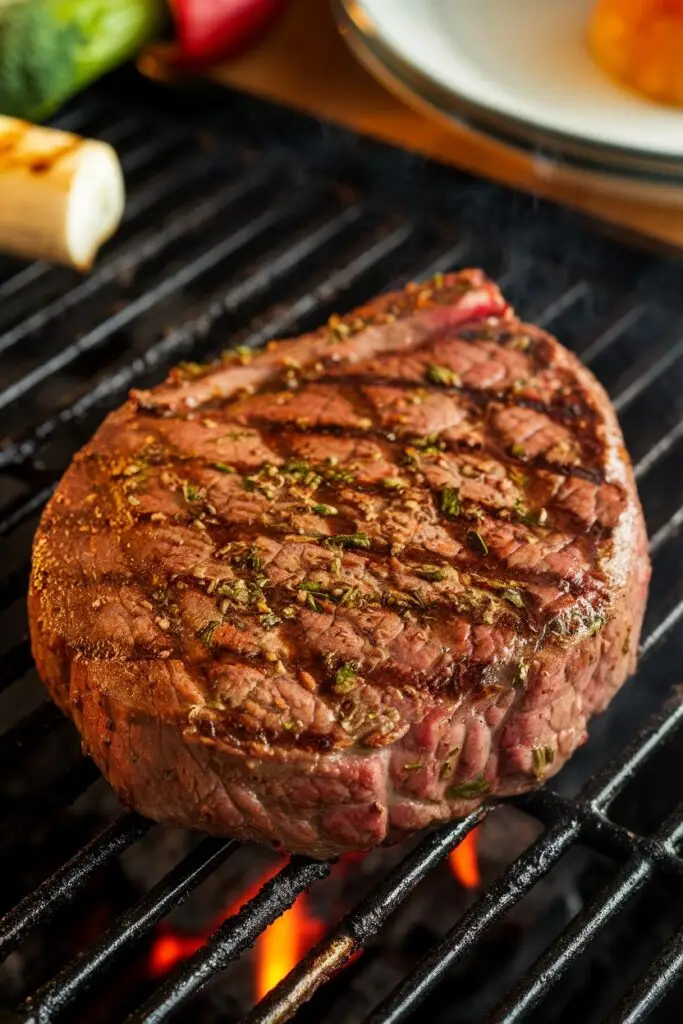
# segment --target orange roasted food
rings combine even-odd
[[[598,0],[589,28],[589,40],[594,56],[603,68],[621,81],[657,101],[683,105],[683,0]]]

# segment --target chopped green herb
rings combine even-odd
[[[524,608],[524,600],[519,590],[511,588],[507,588],[501,591],[501,596],[515,607],[519,609]]]
[[[532,748],[532,766],[534,775],[538,780],[542,779],[546,771],[547,767],[553,763],[555,758],[555,751],[553,747],[545,746]]]
[[[185,500],[190,503],[197,502],[201,500],[203,496],[202,490],[197,486],[184,482],[182,487]]]
[[[349,586],[344,592],[339,601],[339,605],[342,606],[352,607],[357,603],[357,599],[359,592],[359,588],[356,586]]]
[[[429,381],[438,385],[448,387],[460,386],[461,382],[461,378],[459,374],[447,367],[434,364],[428,364],[425,371],[426,376]]]
[[[363,532],[358,532],[353,534],[342,534],[326,537],[323,542],[327,546],[336,546],[344,548],[359,548],[366,549],[371,547],[371,541],[369,536]]]
[[[448,487],[440,493],[440,506],[441,510],[448,518],[455,518],[461,513],[461,506],[459,492],[456,488]]]
[[[286,605],[282,610],[282,617],[286,619],[292,619],[296,618],[297,612],[296,608],[292,605]]]
[[[282,466],[282,472],[288,475],[296,477],[300,476],[304,476],[311,470],[311,466],[303,460],[293,460]]]
[[[260,549],[255,545],[250,545],[244,550],[236,554],[232,561],[235,567],[248,569],[256,571],[262,568],[262,563]],[[266,578],[263,582],[267,582]]]
[[[272,612],[270,612],[260,616],[260,622],[263,627],[267,629],[271,629],[278,625],[281,621],[280,617]]]
[[[243,483],[244,489],[249,492],[253,492],[256,488],[257,484],[253,478],[249,477],[243,477]]]
[[[415,573],[418,577],[426,580],[439,582],[444,580],[446,577],[446,572],[445,568],[436,566],[427,565],[415,570]]]
[[[220,462],[212,462],[212,467],[220,472],[227,474],[234,474],[236,471],[230,466],[224,463]]]
[[[413,607],[424,608],[425,606],[423,601],[417,593],[399,591],[391,589],[387,589],[382,596],[385,604],[403,609]]]
[[[197,631],[196,636],[198,640],[208,647],[211,647],[213,642],[213,635],[215,631],[221,624],[220,620],[211,620]]]
[[[454,758],[460,752],[460,747],[453,747],[448,753],[446,759],[442,765],[440,770],[439,777],[440,781],[444,780],[452,773]]]
[[[516,520],[527,525],[534,526],[543,526],[547,523],[548,515],[546,508],[541,508],[536,511],[527,510],[520,499],[517,499],[514,507]]]
[[[527,456],[527,452],[525,448],[521,445],[517,443],[511,444],[510,451],[514,458],[525,459]]]
[[[312,611],[316,612],[320,612],[320,607],[317,602],[314,595],[311,593],[306,594],[306,604]]]
[[[592,636],[598,633],[604,626],[606,621],[603,616],[598,615],[588,626],[588,635]]]
[[[350,692],[355,689],[358,684],[357,671],[357,662],[345,662],[336,671],[332,689],[339,694],[345,694]]]
[[[509,345],[510,348],[521,350],[526,350],[529,346],[531,342],[528,336],[520,335],[513,338]]]
[[[470,548],[474,551],[485,556],[488,555],[489,551],[487,544],[481,534],[475,530],[469,530],[466,535],[466,540]]]
[[[393,477],[389,478],[386,478],[382,481],[382,485],[385,489],[398,491],[403,490],[408,486],[408,481],[398,478]]]
[[[449,799],[475,799],[486,794],[490,791],[490,783],[480,776],[479,778],[467,781],[457,785],[448,787],[445,793]]]
[[[319,584],[314,581],[304,580],[299,583],[299,589],[303,590],[310,593],[317,594],[325,593],[324,588]]]
[[[434,454],[445,450],[445,443],[439,437],[438,431],[425,436],[416,438],[412,441],[412,445],[423,453],[430,454]]]
[[[302,728],[302,723],[296,719],[291,719],[283,722],[283,727],[286,731],[291,732],[298,731]]]
[[[312,511],[317,514],[323,516],[333,516],[338,514],[337,508],[333,506],[325,504],[314,504],[312,507]]]

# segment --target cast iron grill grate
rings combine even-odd
[[[683,293],[676,261],[602,238],[564,211],[242,97],[225,94],[218,103],[195,100],[160,95],[122,78],[115,91],[94,91],[61,116],[60,125],[109,139],[119,148],[130,187],[125,223],[87,279],[46,265],[0,260],[0,437],[0,535],[4,538],[0,592],[0,693],[6,702],[30,685],[32,669],[23,608],[31,539],[41,508],[72,455],[132,384],[145,387],[181,358],[205,359],[229,344],[261,345],[273,337],[298,333],[384,289],[460,265],[481,265],[496,278],[523,316],[557,333],[601,377],[617,407],[636,469],[651,536],[654,578],[638,674],[595,726],[591,741],[551,787],[514,802],[543,825],[543,832],[365,1020],[367,1024],[408,1021],[457,963],[474,954],[492,927],[578,844],[607,855],[615,865],[613,874],[486,1017],[489,1022],[513,1022],[542,1013],[608,927],[626,916],[634,898],[661,884],[675,901],[683,887],[683,785],[678,763],[667,775],[661,756],[683,727],[683,708],[673,687],[682,650],[683,582]],[[248,1015],[249,1024],[285,1021],[375,934],[400,903],[491,809],[487,808],[422,839],[396,868]],[[6,1017],[9,1021],[65,1021],[74,1001],[114,969],[123,951],[150,929],[238,849],[236,842],[206,839],[76,957]],[[264,928],[330,867],[295,857],[239,911],[224,922],[198,951],[174,970],[130,1021],[161,1021],[251,945]],[[5,958],[153,826],[126,812],[17,902],[0,918],[0,954]],[[595,995],[595,1019],[631,1023],[681,1006],[677,985],[683,970],[683,921],[677,921],[652,961]],[[76,756],[19,804],[1,803],[0,861],[11,857],[43,819],[72,803],[98,776],[90,761]],[[0,735],[0,779],[56,734],[72,729],[50,703],[41,703]],[[647,827],[631,819],[638,801],[647,805]]]

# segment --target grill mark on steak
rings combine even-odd
[[[527,585],[544,584],[577,597],[589,597],[592,593],[599,609],[604,602],[598,580],[583,578],[563,581],[558,573],[535,570],[514,571],[494,558],[488,559],[483,573],[469,554],[462,559],[443,557],[437,563],[444,569],[453,568],[463,589],[444,593],[433,582],[426,584],[414,572],[426,561],[424,551],[408,547],[404,553],[410,562],[396,558],[388,577],[377,570],[383,569],[384,559],[380,551],[363,551],[364,574],[377,587],[377,596],[359,595],[356,606],[381,608],[385,607],[393,613],[407,612],[432,617],[434,621],[443,619],[457,610],[461,619],[473,625],[484,621],[509,622],[521,636],[539,635],[557,620],[557,613],[552,608],[542,614],[537,610],[535,598],[526,589]],[[323,565],[305,569],[281,584],[274,583],[267,574],[272,558],[261,570],[246,574],[235,570],[228,560],[223,576],[177,573],[170,584],[174,595],[160,606],[158,597],[157,570],[152,566],[147,574],[136,573],[135,581],[150,609],[179,628],[177,617],[168,607],[178,603],[177,593],[181,587],[204,596],[212,581],[228,585],[241,580],[249,584],[257,575],[267,577],[263,587],[267,609],[282,618],[283,609],[295,603],[303,581],[318,578],[321,592],[337,589],[347,591],[350,585],[347,577],[337,578]],[[215,606],[204,621],[216,621],[217,626],[237,614],[257,623],[261,614],[247,607],[233,604],[224,612],[219,611],[224,595],[208,592]],[[115,587],[131,583],[131,572],[99,572],[100,587],[105,583]],[[250,530],[231,535],[235,546],[263,538],[263,530]],[[501,595],[504,590],[519,592],[523,605],[522,610],[509,606]],[[331,598],[317,596],[315,601],[324,611],[333,608],[336,615],[340,605]],[[394,581],[402,574],[412,577],[413,590],[404,591]],[[495,604],[481,607],[481,599],[472,603],[475,594],[489,594]],[[170,638],[174,632],[170,628],[166,633]],[[64,583],[68,583],[69,575],[65,572]]]
[[[249,426],[258,428],[270,443],[277,438],[280,430],[293,434],[323,437],[367,439],[381,440],[393,444],[405,446],[410,444],[411,435],[407,434],[401,438],[392,437],[393,432],[370,428],[351,427],[342,425],[326,425],[313,427],[299,425],[296,421],[273,421],[264,416],[254,416],[244,420]],[[598,467],[592,468],[581,465],[570,465],[553,462],[543,457],[530,457],[523,459],[515,459],[499,446],[494,447],[479,443],[444,441],[445,446],[444,451],[470,451],[499,456],[509,465],[535,470],[543,470],[570,477],[574,476],[598,485],[605,482],[604,474]]]
[[[305,382],[323,386],[350,389],[369,387],[388,387],[402,390],[407,394],[423,391],[433,396],[442,395],[455,399],[464,397],[484,409],[493,402],[514,405],[541,413],[559,423],[574,425],[576,421],[585,418],[595,421],[596,412],[587,405],[564,400],[566,396],[555,396],[555,401],[550,403],[520,394],[520,388],[494,389],[477,388],[463,383],[456,386],[441,386],[425,381],[417,381],[405,378],[376,375],[368,371],[363,373],[347,373],[335,375],[323,375],[309,379]],[[281,387],[273,387],[272,394],[280,393]]]

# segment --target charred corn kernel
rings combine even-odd
[[[683,105],[683,0],[598,0],[589,28],[589,40],[594,57],[607,72],[642,93],[658,101]]]

